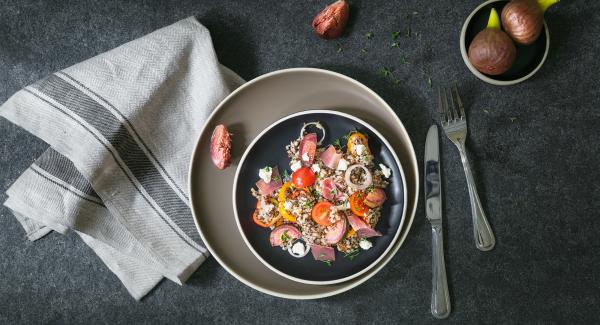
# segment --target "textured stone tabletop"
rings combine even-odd
[[[463,20],[480,1],[370,1],[352,0],[350,27],[343,38],[327,42],[316,38],[308,25],[313,17],[328,1],[295,1],[0,1],[0,103],[19,89],[47,75],[193,14],[211,30],[219,60],[248,80],[276,69],[307,66],[330,69],[357,79],[376,91],[393,107],[412,137],[421,165],[426,132],[434,109],[434,87],[443,83],[458,82],[470,118],[468,146],[481,196],[498,240],[494,251],[482,254],[474,247],[467,189],[457,151],[446,138],[442,141],[443,179],[446,194],[446,257],[454,312],[445,323],[600,323],[600,91],[598,54],[600,50],[600,4],[596,1],[563,1],[547,14],[552,43],[546,64],[533,79],[512,87],[495,87],[479,81],[464,67],[457,44]],[[34,243],[28,242],[20,226],[8,209],[0,207],[0,324],[69,323],[263,323],[268,324],[331,323],[440,323],[430,315],[431,264],[430,233],[421,202],[410,234],[399,253],[381,272],[359,287],[334,297],[311,301],[292,301],[269,296],[243,285],[211,259],[204,263],[184,288],[165,280],[141,302],[136,302],[104,264],[77,236],[52,234]],[[0,120],[0,202],[6,199],[5,191],[45,148],[46,144],[5,120]],[[401,31],[398,48],[390,47],[392,31]],[[392,69],[392,77],[385,77],[379,72],[384,66]],[[363,35],[369,31],[375,36],[369,40]]]

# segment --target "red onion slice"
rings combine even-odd
[[[372,176],[369,170],[363,165],[359,164],[354,164],[356,165],[349,166],[345,174],[345,181],[349,187],[351,187],[354,189],[359,190],[363,190],[370,186],[372,183]],[[366,180],[361,184],[355,184],[351,182],[351,175],[352,171],[357,168],[360,168],[364,170],[366,176]]]
[[[321,130],[323,134],[320,140],[318,140],[317,145],[322,145],[323,142],[325,138],[326,132],[324,128],[321,124],[321,123],[317,121],[318,122],[313,122],[305,123],[301,129],[300,134],[300,138],[303,138],[306,127],[310,125],[314,125],[317,129]]]

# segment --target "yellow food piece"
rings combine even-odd
[[[499,16],[497,12],[494,8],[492,8],[490,14],[486,28],[495,29],[500,29],[501,24]]]
[[[559,0],[537,0],[539,6],[544,12],[550,7],[555,4],[559,2]]]
[[[350,238],[354,236],[356,233],[354,229],[350,229],[346,235],[346,238]]]
[[[282,185],[282,186],[279,191],[278,198],[278,209],[279,213],[283,216],[284,219],[291,222],[296,222],[296,218],[287,211],[284,206],[285,201],[286,197],[286,191],[292,186],[291,182],[287,182]]]

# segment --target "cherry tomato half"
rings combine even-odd
[[[291,181],[295,187],[300,188],[305,188],[314,184],[316,177],[314,173],[310,168],[306,167],[301,167],[291,174]]]
[[[318,224],[322,226],[328,226],[332,224],[329,218],[331,211],[332,204],[326,201],[321,201],[314,206],[312,210],[312,219]]]
[[[350,207],[351,211],[355,214],[361,217],[365,217],[368,214],[369,208],[364,202],[365,198],[365,194],[359,191],[352,194],[349,199]]]

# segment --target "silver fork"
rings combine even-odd
[[[495,238],[487,219],[479,198],[476,187],[467,156],[465,144],[467,133],[467,123],[464,108],[456,87],[454,85],[454,96],[452,90],[444,88],[438,90],[438,102],[440,122],[448,138],[455,144],[459,151],[465,174],[468,187],[471,206],[475,242],[478,249],[482,251],[490,251],[495,245]]]

